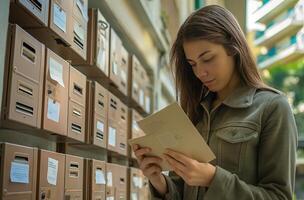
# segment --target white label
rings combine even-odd
[[[106,184],[105,180],[105,176],[103,171],[98,169],[97,169],[95,174],[95,178],[96,184]]]
[[[138,200],[137,193],[133,192],[132,191],[131,198],[133,200]]]
[[[58,82],[62,87],[64,87],[63,72],[63,66],[54,59],[52,58],[50,58],[50,64],[49,62],[50,68],[50,77],[54,80]]]
[[[119,74],[118,73],[118,68],[117,63],[118,62],[114,61],[112,63],[112,71],[114,74],[115,75]]]
[[[83,27],[79,24],[76,22],[74,24],[74,32],[83,42],[85,38],[85,31]]]
[[[122,70],[121,72],[121,76],[122,80],[126,83],[127,79],[127,75],[125,71]]]
[[[137,90],[139,89],[137,88],[139,88],[137,83],[135,81],[133,84],[134,89]]]
[[[48,165],[47,176],[47,180],[49,184],[54,185],[56,186],[57,182],[58,165],[58,160],[52,159],[53,158],[48,158]]]
[[[104,123],[103,122],[97,121],[97,129],[101,131],[102,132],[104,132]]]
[[[112,172],[107,172],[107,186],[112,187],[113,183],[112,182],[113,177],[112,176]]]
[[[139,177],[135,176],[133,178],[133,185],[136,187],[138,187],[138,178]]]
[[[60,114],[60,104],[52,99],[50,98],[48,98],[47,116],[47,118],[54,121],[58,123],[59,122]]]
[[[76,3],[77,6],[82,15],[84,14],[84,2],[81,0],[77,0]]]
[[[58,4],[54,3],[54,16],[52,17],[54,17],[53,21],[54,19],[54,24],[60,28],[63,32],[66,32],[66,25],[67,27],[66,20],[66,13],[64,11]]]
[[[139,102],[141,106],[144,106],[144,92],[141,88],[139,91]]]
[[[97,63],[98,63],[100,68],[104,71],[105,71],[105,60],[106,54],[105,56],[106,52],[104,46],[103,38],[101,38],[100,41],[100,46],[97,57]]]
[[[109,197],[106,197],[106,200],[115,200],[113,196]]]
[[[136,131],[140,130],[137,122],[134,120],[133,123],[133,129],[138,130]]]
[[[108,144],[115,147],[116,145],[116,129],[111,127],[109,127],[109,131]]]
[[[133,177],[133,183],[135,187],[142,188],[143,186],[143,179],[140,177],[135,177],[137,176]]]
[[[85,7],[83,0],[77,0],[76,4],[81,13],[82,14],[86,21],[88,21],[88,16],[87,9],[89,8]]]
[[[29,166],[28,164],[13,162],[11,163],[10,178],[11,182],[16,183],[29,183]]]
[[[145,101],[145,105],[147,113],[150,113],[150,97],[148,96],[146,96]]]

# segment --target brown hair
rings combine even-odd
[[[205,39],[214,43],[223,45],[227,52],[234,57],[234,61],[236,69],[242,83],[257,88],[263,88],[267,87],[263,82],[259,73],[255,62],[244,35],[235,17],[225,8],[216,5],[212,5],[201,8],[190,15],[182,25],[179,30],[175,41],[172,47],[170,57],[171,66],[174,66],[173,71],[174,77],[175,79],[177,100],[179,100],[183,109],[187,114],[193,123],[197,123],[200,117],[201,110],[199,107],[200,99],[207,91],[203,84],[194,74],[190,65],[186,59],[183,47],[183,43],[190,40]]]

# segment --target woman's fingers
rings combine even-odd
[[[162,159],[158,157],[154,157],[150,156],[152,157],[145,157],[140,164],[140,168],[143,170],[147,169],[150,165],[160,165],[158,164],[162,162]]]
[[[152,150],[150,148],[146,147],[142,147],[142,148],[137,145],[138,146],[133,146],[133,149],[136,157],[141,161],[143,158],[144,154],[148,153]]]
[[[184,165],[186,166],[190,166],[191,165],[193,161],[192,159],[188,157],[183,154],[176,151],[170,150],[172,149],[167,149],[166,153],[164,154],[166,154],[177,161],[178,161]]]
[[[135,144],[133,144],[132,147],[133,151],[136,151],[139,147],[139,145]]]
[[[161,173],[161,168],[157,165],[150,165],[149,167],[144,170],[143,169],[143,174],[147,177],[149,178],[150,177],[154,174],[156,173],[159,174]]]
[[[182,172],[187,171],[187,170],[186,166],[182,163],[176,160],[167,154],[164,154],[164,156],[168,163],[173,167],[175,168],[173,169],[177,169]]]

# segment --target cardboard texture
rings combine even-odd
[[[69,89],[69,73],[70,67],[69,63],[57,55],[49,49],[47,49],[46,58],[45,82],[44,91],[44,106],[43,129],[44,129],[57,134],[62,135],[67,135],[68,97],[69,97],[68,93]]]
[[[121,58],[120,71],[119,69],[120,75],[120,82],[118,86],[119,90],[126,96],[127,96],[128,90],[128,86],[129,82],[128,77],[130,61],[128,60],[130,60],[128,51],[122,45],[121,50]]]
[[[85,159],[85,167],[86,175],[84,187],[85,195],[84,199],[87,200],[105,200],[106,196],[106,180],[107,182],[106,173],[106,165],[105,161],[96,160],[92,159]]]
[[[127,180],[128,182],[127,175],[127,168],[126,166],[118,165],[119,164],[106,163],[107,181],[107,189],[106,198],[109,199],[127,199]]]
[[[109,46],[110,42],[110,26],[98,8],[90,8],[88,13],[89,15],[88,27],[87,52],[87,59],[85,63],[77,64],[84,68],[83,70],[92,77],[103,76],[103,78],[109,77],[109,54],[110,50]]]
[[[109,52],[110,42],[110,26],[109,24],[99,10],[95,10],[95,12],[97,16],[96,27],[98,31],[96,32],[97,34],[95,42],[96,46],[95,56],[96,60],[96,65],[104,72],[106,76],[109,76],[109,67],[108,69],[109,63],[109,56],[110,50]]]
[[[129,134],[131,138],[132,139],[140,137],[145,135],[145,134],[139,127],[137,123],[139,121],[143,119],[143,117],[134,109],[132,109],[132,121],[131,134]],[[131,150],[131,157],[135,159],[136,157],[133,150],[132,152]]]
[[[39,150],[39,154],[38,177],[38,199],[55,200],[64,199],[64,185],[65,163],[65,155],[63,154],[58,153],[44,150]]]
[[[9,119],[10,120],[15,121],[34,127],[41,128],[42,99],[44,72],[45,50],[45,46],[30,35],[17,25],[9,25],[9,40],[6,64],[5,73],[5,80],[3,108],[2,116],[5,120]]]
[[[36,200],[36,182],[37,172],[38,150],[35,148],[28,147],[7,143],[2,143],[0,146],[0,165],[1,174],[0,185],[0,199],[5,200],[21,199],[26,200]]]
[[[141,137],[129,140],[129,145],[138,144],[143,147],[149,147],[152,149],[152,153],[149,155],[161,157],[165,161],[161,163],[162,170],[166,171],[171,169],[168,163],[164,159],[163,154],[167,148],[173,149],[201,162],[209,162],[215,158],[215,156],[200,134],[187,116],[182,109],[177,103],[173,103],[160,111],[138,122],[139,127],[148,135]]]
[[[149,183],[147,178],[145,177],[140,169],[131,167],[130,170],[130,188],[129,199],[132,200],[146,200],[151,198],[149,198],[150,196]]]
[[[129,88],[131,89],[130,95],[131,93],[131,98],[137,103],[139,104],[139,98],[140,80],[140,71],[142,67],[140,63],[134,54],[132,57],[132,76]]]
[[[128,154],[128,148],[127,141],[128,137],[127,130],[128,121],[129,121],[128,117],[129,115],[127,106],[121,102],[120,101],[119,108],[119,119],[118,124],[119,124],[117,141],[118,149],[117,149],[119,154],[127,156]]]
[[[21,24],[22,27],[32,27],[43,26],[47,26],[48,18],[49,0],[40,1],[26,0],[10,0],[10,22]]]
[[[116,96],[109,92],[108,112],[108,138],[107,149],[108,149],[114,152],[119,152],[119,148],[117,144],[119,135],[119,128],[120,114],[120,110],[119,110],[121,102],[120,101]]]
[[[116,187],[115,193],[116,198],[115,199],[127,200],[128,197],[127,192],[127,180],[128,182],[127,173],[127,166],[117,165],[115,166],[116,170],[116,174],[114,174],[114,183]]]
[[[84,60],[86,60],[87,50],[87,21],[84,20],[86,19],[78,19],[77,17],[73,17],[72,21],[73,39],[71,48]],[[73,62],[72,62],[73,64],[75,63]],[[73,58],[72,56],[71,58]]]
[[[143,175],[142,177],[143,179],[143,186],[140,190],[139,200],[144,200],[151,199],[151,195],[149,187],[149,182],[148,178]]]
[[[70,155],[66,155],[66,159],[65,164],[66,164],[65,169],[65,199],[76,200],[82,200],[83,198],[83,193],[84,173],[84,159],[80,157]]]
[[[121,55],[122,44],[121,40],[118,36],[114,29],[111,29],[110,34],[110,54],[109,73],[109,77],[116,87],[119,87],[120,83],[120,75]]]
[[[73,0],[73,16],[78,19],[85,19],[83,20],[88,21],[88,0]]]
[[[69,81],[70,79],[69,88],[69,103],[68,124],[68,134],[67,132],[68,137],[75,139],[79,141],[84,142],[85,140],[85,124],[86,116],[85,118],[86,100],[86,76],[72,67],[70,67],[70,76]]]
[[[88,0],[73,0],[73,13],[72,26],[73,38],[72,49],[85,61],[87,57],[87,40],[88,10]],[[74,65],[74,61],[72,61],[73,63]],[[77,60],[76,63],[78,63]]]
[[[67,45],[71,45],[72,44],[73,32],[72,34],[73,29],[71,28],[72,24],[72,12],[73,2],[72,0],[68,1],[56,0],[50,0],[50,4],[49,8],[50,12],[49,17],[49,28],[61,38]]]
[[[152,92],[153,94],[152,89],[152,84],[148,74],[145,71],[144,74],[144,101],[143,99],[144,103],[144,109],[146,112],[147,113],[151,113],[152,107]]]
[[[87,105],[86,114],[87,118],[86,123],[86,134],[87,132],[86,141],[87,143],[106,148],[107,144],[108,126],[108,91],[98,83],[94,81],[87,81]]]

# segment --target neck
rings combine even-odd
[[[236,75],[232,76],[229,82],[226,87],[221,90],[217,92],[217,99],[221,100],[219,101],[224,101],[227,97],[230,93],[231,94],[234,89],[237,88],[237,87],[240,83],[239,77],[235,74]]]

